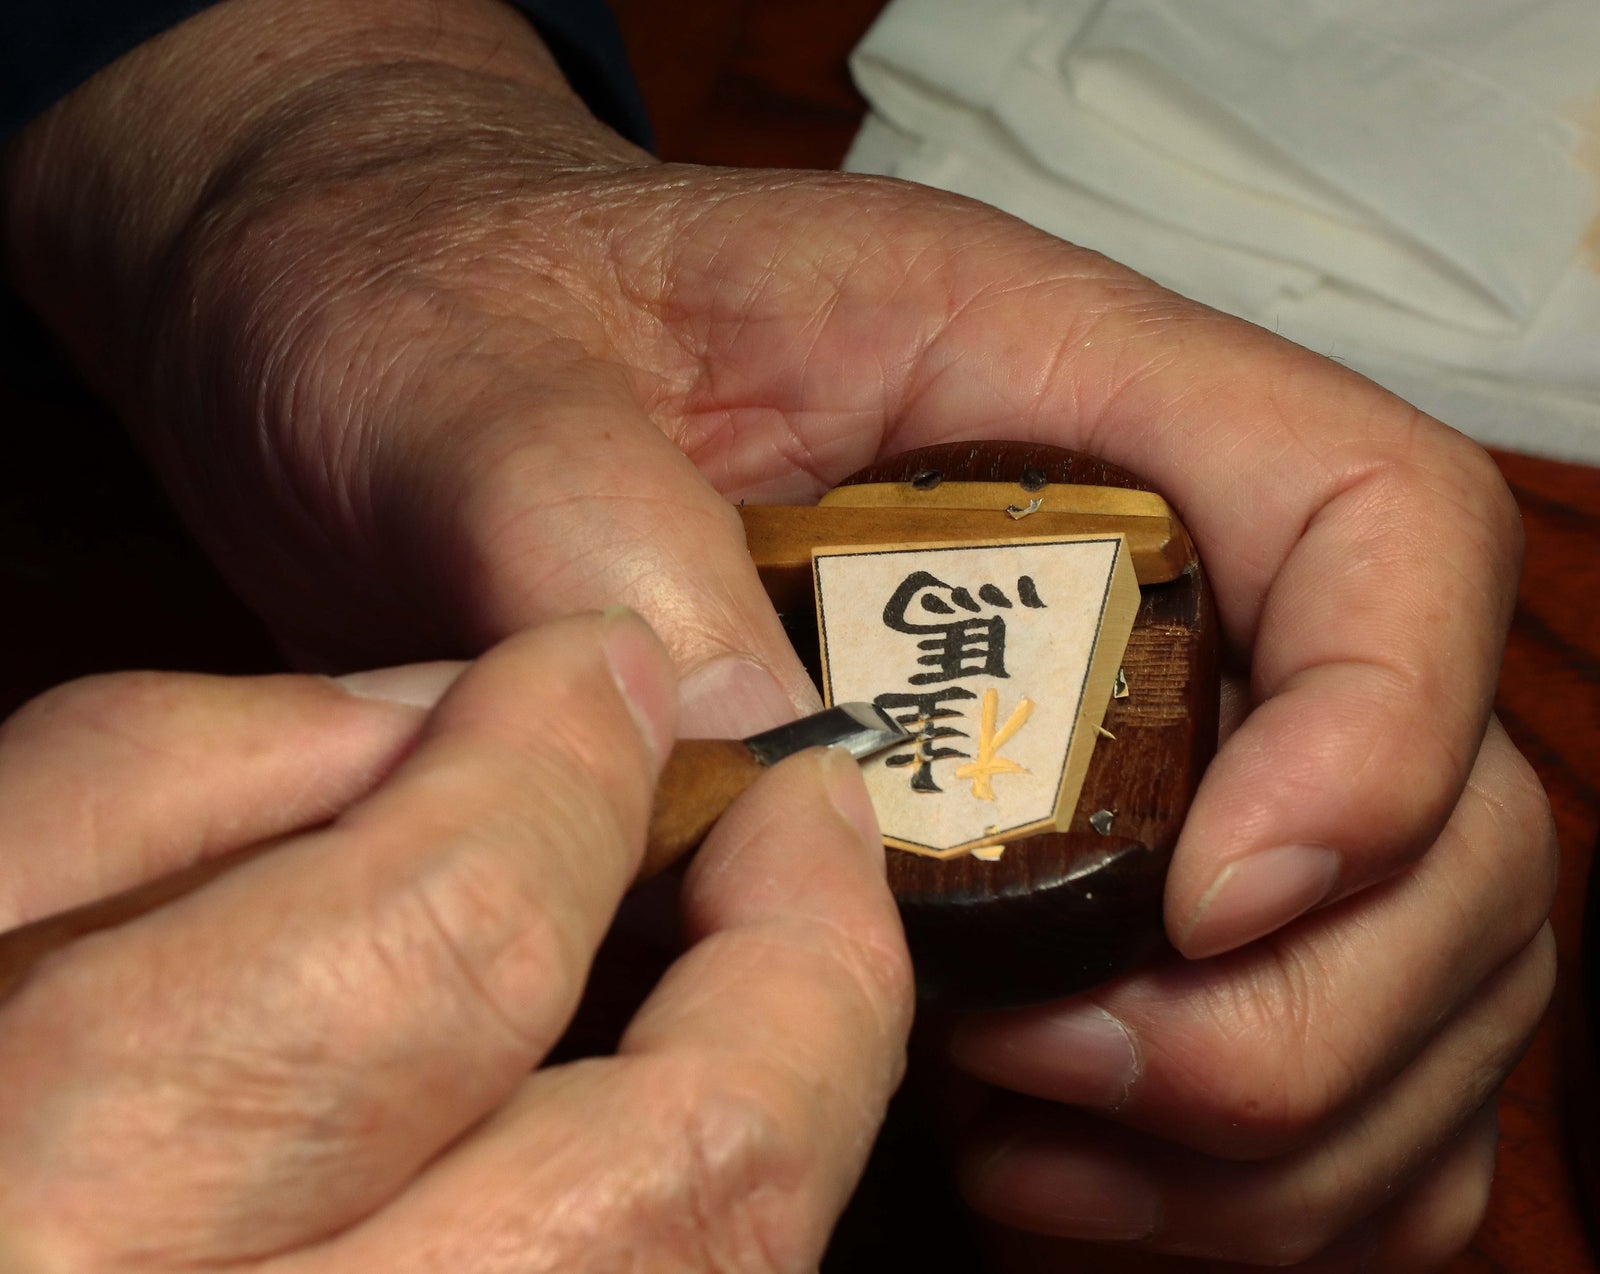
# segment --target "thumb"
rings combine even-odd
[[[742,737],[818,708],[817,691],[792,650],[745,548],[742,526],[733,506],[710,485],[680,448],[647,417],[618,371],[591,367],[572,371],[553,395],[546,389],[533,410],[515,410],[465,440],[445,430],[447,446],[469,448],[442,466],[464,484],[447,506],[453,523],[443,541],[466,561],[440,564],[454,613],[467,617],[469,641],[483,646],[523,627],[572,613],[625,604],[644,616],[666,644],[680,675],[680,732],[686,737]]]

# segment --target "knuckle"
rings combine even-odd
[[[1508,551],[1515,560],[1520,561],[1524,542],[1523,522],[1514,497],[1493,457],[1483,447],[1459,434],[1450,431],[1445,437],[1463,494],[1462,506],[1476,512],[1489,532],[1489,542]]]
[[[382,913],[369,930],[379,949],[379,963],[396,971],[397,980],[408,989],[424,989],[436,999],[443,988],[476,1025],[502,1030],[516,1056],[538,1058],[550,1044],[548,1023],[564,1016],[581,995],[588,956],[577,933],[543,902],[537,884],[508,867],[493,842],[461,839],[438,852],[380,905]]]
[[[1529,941],[1548,915],[1559,885],[1559,851],[1550,801],[1533,769],[1508,740],[1494,721],[1447,834],[1455,857],[1458,888],[1466,888],[1462,904],[1467,920],[1485,935],[1480,951],[1500,962]]]
[[[1275,1210],[1284,1218],[1282,1225],[1264,1226],[1256,1234],[1248,1259],[1254,1263],[1280,1267],[1303,1267],[1344,1247],[1381,1197],[1377,1199],[1369,1170],[1350,1164],[1331,1152],[1318,1155],[1316,1163],[1291,1187],[1280,1194]]]
[[[863,969],[863,980],[869,989],[869,997],[873,1003],[885,1006],[907,1030],[915,1002],[915,975],[909,950],[899,929],[886,928],[880,936],[858,935],[856,946],[858,951],[857,964]]]
[[[1330,1148],[1319,1152],[1296,1171],[1287,1174],[1274,1165],[1265,1170],[1285,1178],[1281,1184],[1268,1186],[1271,1213],[1285,1218],[1281,1224],[1260,1226],[1227,1252],[1230,1257],[1258,1265],[1345,1269],[1341,1255],[1356,1250],[1370,1259],[1373,1249],[1406,1252],[1404,1263],[1373,1268],[1431,1269],[1465,1247],[1481,1223],[1494,1173],[1496,1135],[1494,1121],[1475,1116],[1462,1134],[1415,1176],[1413,1167],[1399,1163],[1391,1180],[1374,1174],[1372,1164]]]
[[[1398,461],[1397,479],[1413,501],[1419,494],[1431,504],[1430,528],[1417,531],[1436,545],[1448,534],[1451,554],[1475,589],[1495,599],[1502,612],[1501,633],[1515,597],[1526,542],[1520,510],[1493,457],[1478,444],[1419,413],[1417,436],[1426,438],[1427,446],[1414,449],[1407,460]]]
[[[1495,1016],[1505,1035],[1504,1044],[1489,1061],[1493,1071],[1485,1092],[1493,1089],[1514,1066],[1528,1040],[1541,1021],[1554,993],[1558,961],[1553,927],[1547,920],[1535,934],[1527,946],[1512,959],[1504,974],[1504,981],[1497,998],[1501,1001]]]
[[[1371,738],[1367,755],[1356,771],[1379,808],[1411,811],[1411,830],[1404,847],[1409,857],[1419,856],[1434,840],[1447,821],[1459,795],[1459,786],[1470,764],[1470,747],[1441,722],[1413,718],[1405,723],[1409,727],[1380,738]],[[1417,684],[1426,684],[1436,674],[1419,668],[1412,678],[1395,678],[1395,688],[1405,684],[1407,693],[1415,695]]]
[[[1345,1209],[1332,1204],[1318,1192],[1304,1187],[1290,1190],[1268,1186],[1249,1226],[1229,1223],[1221,1227],[1203,1223],[1202,1236],[1163,1245],[1174,1254],[1225,1262],[1229,1271],[1239,1267],[1314,1269],[1345,1269],[1335,1258],[1347,1247],[1352,1223]]]
[[[822,965],[817,980],[831,988],[854,986],[861,1001],[885,1029],[888,1038],[904,1037],[915,1001],[915,973],[899,919],[891,904],[871,913],[858,907],[847,919],[811,917],[802,928],[784,923],[781,935],[774,933],[774,947],[796,949],[795,943],[815,951]]]
[[[1429,1214],[1420,1221],[1426,1230],[1417,1266],[1425,1269],[1441,1266],[1467,1248],[1482,1226],[1488,1207],[1494,1174],[1492,1154],[1460,1178],[1429,1210]]]
[[[613,685],[588,677],[576,678],[550,696],[547,712],[541,716],[538,752],[519,758],[518,766],[531,790],[542,794],[536,813],[539,826],[517,829],[547,841],[598,846],[627,841],[624,828],[642,828],[652,790],[653,766],[642,731],[627,714],[620,695]]]
[[[1359,1058],[1345,1057],[1328,1037],[1324,1024],[1334,1010],[1327,1004],[1328,988],[1339,982],[1317,963],[1315,951],[1288,944],[1253,968],[1251,976],[1231,981],[1205,1009],[1213,1048],[1191,1052],[1177,1064],[1193,1068],[1197,1057],[1206,1057],[1212,1132],[1204,1148],[1231,1160],[1258,1161],[1292,1153],[1310,1144],[1361,1092],[1364,1071]]]
[[[915,981],[909,953],[899,933],[884,932],[880,935],[829,928],[824,955],[824,976],[818,980],[834,994],[844,985],[856,988],[862,1014],[871,1026],[861,1034],[872,1039],[875,1048],[896,1049],[896,1069],[904,1064],[904,1047],[915,1004]]]
[[[686,1243],[693,1250],[693,1268],[750,1270],[753,1274],[798,1272],[814,1264],[816,1235],[808,1219],[807,1190],[811,1174],[807,1140],[807,1114],[792,1085],[774,1065],[717,1066],[703,1061],[684,1064],[668,1083],[671,1125],[678,1158],[675,1197],[656,1202],[672,1210],[665,1227],[687,1226]]]
[[[1510,870],[1518,919],[1530,929],[1542,922],[1554,900],[1559,882],[1559,851],[1555,823],[1549,797],[1535,771],[1518,750],[1506,744],[1507,762],[1493,787],[1473,781],[1497,826],[1498,840],[1514,852],[1494,856]]]
[[[1467,1248],[1478,1231],[1486,1214],[1495,1172],[1498,1131],[1491,1106],[1475,1117],[1459,1140],[1425,1170],[1387,1217],[1380,1248],[1385,1263],[1374,1268],[1430,1270],[1441,1268]]]
[[[1431,1220],[1429,1250],[1418,1263],[1423,1268],[1439,1267],[1465,1250],[1481,1228],[1487,1212],[1494,1173],[1491,1161],[1480,1168],[1440,1205],[1436,1214]]]
[[[1251,331],[1235,319],[1162,288],[1107,259],[1097,259],[1098,275],[1089,283],[1074,281],[1071,285],[1078,296],[1086,297],[1088,304],[1068,333],[1071,343],[1081,348],[1093,343],[1116,352],[1108,363],[1096,395],[1108,418],[1119,405],[1135,401],[1164,374],[1190,356],[1192,345],[1209,340],[1234,347],[1264,361],[1272,352],[1253,349],[1255,341]],[[1203,392],[1221,399],[1224,391],[1196,386],[1193,391],[1196,401]]]

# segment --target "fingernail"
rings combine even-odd
[[[856,832],[862,844],[874,862],[886,869],[886,858],[877,817],[860,770],[859,762],[843,750],[831,748],[823,750],[822,769],[824,781],[831,802],[840,815]]]
[[[968,1019],[955,1026],[948,1046],[954,1064],[976,1076],[1053,1101],[1094,1109],[1114,1110],[1126,1102],[1142,1066],[1133,1036],[1119,1019],[1098,1006],[1080,1003],[1048,1014],[1032,1011],[1013,1022],[1004,1016]]]
[[[612,678],[658,764],[664,760],[675,739],[674,688],[670,660],[659,640],[644,619],[627,607],[612,607],[603,613],[601,644]]]
[[[467,665],[458,661],[437,661],[397,666],[343,675],[331,679],[342,689],[355,696],[388,701],[425,710],[431,709],[460,675]]]
[[[711,660],[690,671],[678,685],[681,737],[704,738],[744,738],[796,719],[798,711],[773,674],[763,665],[742,656],[726,655]]]
[[[1153,1182],[1140,1172],[1098,1150],[1025,1136],[991,1154],[966,1181],[966,1190],[973,1205],[987,1215],[1006,1224],[1055,1236],[1099,1240],[1136,1240],[1152,1235],[1161,1222],[1161,1198]]]
[[[1200,958],[1232,949],[1275,930],[1321,903],[1332,891],[1341,873],[1341,855],[1324,847],[1291,845],[1253,854],[1224,866],[1202,897],[1177,945],[1188,958]]]

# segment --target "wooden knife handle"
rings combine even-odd
[[[739,740],[686,740],[675,744],[659,778],[639,874],[641,879],[655,875],[698,846],[724,812],[759,778],[764,768]]]
[[[764,771],[742,742],[735,740],[687,740],[676,744],[658,781],[639,878],[654,875],[697,847],[720,816]],[[29,924],[0,935],[0,1000],[7,996],[44,957],[82,937],[126,923],[186,895],[219,876],[286,843],[290,838],[279,838],[196,863],[187,868],[123,892]]]

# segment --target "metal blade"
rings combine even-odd
[[[753,736],[744,741],[754,757],[764,766],[772,765],[788,756],[812,747],[836,747],[845,749],[858,760],[914,737],[873,704],[857,702],[841,704],[813,715]]]

